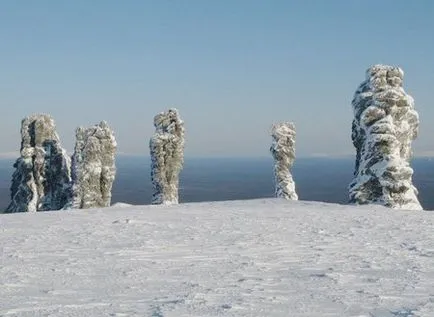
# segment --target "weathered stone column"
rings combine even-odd
[[[69,200],[63,209],[84,209],[110,206],[111,200],[111,192],[116,173],[115,158],[117,144],[113,132],[106,122],[103,121],[97,125],[89,128],[78,127],[76,131],[76,143],[74,153],[72,157],[72,185],[70,189]]]
[[[177,109],[170,109],[166,112],[160,113],[154,117],[154,125],[156,130],[150,141],[151,171],[151,176],[153,188],[152,204],[162,204],[169,205],[178,203],[179,174],[183,167],[184,157],[184,124],[179,115]]]
[[[279,123],[274,125],[273,125],[271,134],[272,136],[272,143],[270,150],[275,162],[274,168],[275,182],[275,196],[290,200],[298,200],[298,196],[295,190],[295,185],[290,171],[295,159],[295,139],[296,133],[294,123]]]
[[[354,114],[354,119],[352,125],[352,140],[356,150],[356,160],[354,178],[349,187],[349,197],[351,203],[362,204],[375,203],[397,209],[409,209],[418,210],[422,209],[417,197],[418,192],[412,183],[413,170],[410,166],[411,150],[411,142],[417,137],[419,121],[418,115],[414,108],[414,101],[412,97],[406,94],[402,86],[404,73],[400,68],[383,65],[374,65],[366,71],[366,80],[360,85],[355,94],[352,103]]]
[[[61,146],[58,134],[56,133],[54,120],[51,116],[43,114],[34,114],[22,120],[21,129],[21,139],[22,137],[20,156],[14,164],[15,170],[12,177],[11,196],[11,202],[5,211],[9,213],[16,212],[28,212],[54,210],[58,210],[62,208],[67,199],[65,189],[68,185],[70,181],[70,160],[66,152]]]

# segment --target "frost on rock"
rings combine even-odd
[[[170,109],[166,112],[160,113],[154,117],[154,125],[156,130],[150,141],[151,171],[151,176],[153,188],[152,204],[162,204],[169,205],[178,203],[179,174],[183,167],[184,157],[183,159],[184,143],[184,124],[179,115],[177,109]]]
[[[349,187],[350,203],[362,204],[373,203],[384,205],[396,209],[407,209],[418,210],[422,209],[417,197],[418,192],[412,183],[413,170],[410,166],[411,150],[411,142],[417,137],[419,121],[418,115],[414,108],[414,101],[412,97],[406,94],[402,86],[404,72],[400,68],[383,65],[374,65],[366,71],[366,80],[360,85],[355,94],[352,103],[354,115],[352,126],[352,140],[356,150],[356,158],[354,178]]]
[[[21,125],[21,147],[20,156],[14,164],[15,170],[12,177],[11,194],[11,202],[6,210],[7,213],[20,212],[29,212],[55,210],[61,209],[65,203],[67,198],[65,189],[67,188],[70,181],[70,160],[66,152],[61,146],[59,137],[55,130],[55,123],[51,116],[42,114],[36,114],[23,119]]]
[[[112,186],[114,181],[116,172],[115,161],[115,157],[117,144],[113,132],[105,121],[103,121],[97,125],[89,128],[78,127],[76,131],[76,141],[74,153],[72,157],[72,184],[69,191],[69,200],[63,209],[84,209],[98,207],[110,207]]]
[[[275,184],[275,196],[289,200],[299,200],[295,190],[295,185],[290,171],[295,159],[295,137],[296,135],[294,123],[279,123],[274,125],[273,125],[271,133],[272,137],[272,143],[270,150],[275,162],[274,168]]]

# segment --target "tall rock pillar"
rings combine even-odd
[[[111,192],[116,173],[115,158],[117,144],[113,132],[106,122],[103,121],[97,125],[87,128],[79,127],[76,131],[76,143],[74,153],[72,157],[72,185],[69,192],[69,200],[63,209],[84,209],[110,206],[111,200]]]
[[[162,204],[169,205],[178,203],[179,174],[183,167],[184,157],[184,124],[179,115],[177,109],[170,109],[166,112],[160,113],[154,117],[155,134],[152,137],[149,143],[151,160],[151,176],[153,188],[152,204]]]
[[[275,184],[275,196],[289,200],[298,200],[298,196],[295,190],[295,185],[290,171],[295,159],[295,139],[296,133],[294,123],[279,123],[274,125],[273,125],[271,133],[272,137],[272,143],[270,150],[275,162],[274,168]]]
[[[360,85],[355,94],[352,103],[354,115],[352,126],[352,139],[356,152],[356,161],[353,181],[349,184],[349,193],[350,203],[361,204],[375,203],[396,209],[407,209],[418,210],[422,209],[417,197],[418,192],[412,183],[413,170],[410,166],[411,150],[411,142],[416,138],[418,133],[419,117],[414,108],[414,99],[405,92],[402,86],[404,74],[401,68],[384,65],[375,65],[367,70],[365,81]]]
[[[66,152],[61,146],[60,140],[58,134],[56,133],[54,120],[51,116],[43,114],[36,114],[23,119],[21,126],[21,139],[22,137],[20,156],[14,164],[15,170],[12,177],[11,194],[11,202],[6,210],[7,213],[18,212],[29,212],[55,210],[60,210],[67,201],[66,190],[70,181],[70,160]]]

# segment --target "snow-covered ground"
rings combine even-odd
[[[269,199],[261,200],[183,204],[176,206],[118,206],[105,209],[0,215],[0,316],[209,316],[332,316],[375,317],[434,316],[434,212],[397,211],[375,206],[355,207],[321,203]]]

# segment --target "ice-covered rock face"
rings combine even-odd
[[[270,150],[275,162],[274,168],[275,184],[275,196],[278,197],[290,200],[299,200],[295,190],[295,185],[290,171],[295,159],[295,137],[296,135],[294,123],[279,123],[274,125],[273,125],[271,133],[272,137],[272,143]]]
[[[70,181],[70,160],[66,152],[61,146],[59,138],[55,130],[55,126],[54,121],[50,115],[38,114],[27,117],[22,120],[21,129],[21,155],[14,164],[15,170],[12,177],[11,194],[11,202],[5,212],[31,212],[38,211],[57,210],[61,209],[66,202],[67,197],[65,191]]]
[[[76,131],[76,143],[74,153],[72,157],[72,185],[70,189],[69,200],[63,209],[84,209],[98,207],[106,207],[110,206],[111,200],[111,192],[116,173],[115,158],[117,144],[113,132],[105,121],[100,122],[102,123],[89,128],[78,127]]]
[[[350,202],[358,204],[376,203],[397,209],[406,209],[421,210],[422,208],[417,198],[418,191],[412,184],[413,171],[409,164],[412,153],[411,148],[411,142],[417,137],[419,121],[418,115],[414,108],[414,101],[412,97],[406,94],[402,86],[404,73],[400,68],[383,65],[375,65],[367,70],[366,79],[359,87],[354,96],[352,103],[354,114],[354,119],[352,125],[352,140],[356,150],[356,160],[354,178],[349,187]]]
[[[178,203],[179,174],[183,167],[184,145],[184,124],[179,115],[177,109],[170,109],[166,112],[162,112],[154,117],[154,125],[156,129],[155,133],[150,141],[151,169],[151,176],[153,188],[152,204],[164,204],[169,205]]]

